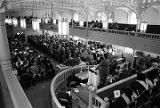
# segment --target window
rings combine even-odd
[[[137,20],[136,15],[137,14],[133,13],[130,15],[129,24],[137,24]]]

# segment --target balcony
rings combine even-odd
[[[133,75],[128,77],[111,84],[102,88],[98,89],[94,91],[89,90],[88,88],[86,89],[82,87],[80,89],[78,86],[79,91],[80,91],[79,93],[73,92],[72,95],[72,99],[73,97],[79,100],[79,103],[78,103],[81,108],[98,108],[103,104],[104,100],[103,100],[106,96],[110,98],[110,99],[113,98],[113,91],[116,90],[122,89],[122,88],[127,86],[132,83],[132,82],[136,80],[137,76],[136,74]],[[87,66],[76,66],[72,68],[65,70],[57,74],[55,78],[52,81],[50,90],[51,92],[51,94],[52,108],[65,108],[59,102],[57,96],[56,98],[56,94],[60,88],[61,87],[63,86],[64,88],[65,84],[64,83],[69,76],[73,73],[78,74],[76,73],[80,73],[87,72],[83,70],[87,69],[87,71],[89,71],[88,69],[94,66],[89,65]],[[146,74],[154,69],[157,69],[154,67],[152,67],[143,71],[141,72],[145,74]],[[142,106],[140,105],[138,108],[139,108]],[[143,104],[147,104],[149,103],[145,103]],[[157,94],[158,96],[160,95],[158,94]]]
[[[86,38],[86,28],[82,27],[73,27],[75,28],[70,28],[70,35],[74,36],[78,36],[84,38],[94,40],[116,45],[125,46],[138,50],[150,52],[159,54],[160,52],[160,35],[158,34],[153,34],[136,32],[126,31],[116,30],[108,29],[110,30],[98,29],[88,29],[88,35]]]
[[[84,27],[70,27],[69,31],[71,36],[76,36],[87,39],[104,42],[109,44],[118,45],[120,46],[129,47],[133,49],[138,50],[154,53],[159,54],[160,52],[160,34],[153,34],[147,33],[135,32],[119,30],[108,29],[108,30],[101,29],[91,28],[88,29],[88,33],[86,33],[86,28]],[[41,32],[36,32],[31,29],[31,27],[28,27],[25,31],[24,29],[26,35],[35,34],[39,34],[37,35],[44,33],[44,34],[47,32],[58,32],[57,26],[55,24],[55,28],[51,28],[53,27],[49,24],[45,25],[41,25],[41,29],[43,29],[39,31]],[[16,34],[14,33],[19,32],[23,30],[19,27],[15,27],[17,28],[13,28],[13,34]],[[86,38],[86,34],[88,34],[87,36]]]

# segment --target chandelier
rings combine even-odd
[[[26,20],[27,19],[24,18],[20,19],[20,26],[23,28],[21,29],[26,29]]]
[[[18,26],[18,22],[16,18],[13,18],[12,21],[13,26],[16,26],[14,27]]]
[[[33,30],[38,31],[40,30],[40,25],[41,19],[35,18],[33,18],[32,21],[32,26]]]

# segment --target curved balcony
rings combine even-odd
[[[94,108],[94,107],[98,108],[104,103],[103,98],[106,96],[110,98],[112,98],[113,92],[116,89],[120,89],[126,86],[127,85],[131,84],[132,82],[136,80],[137,74],[136,76],[135,74],[131,76],[123,79],[114,83],[104,87],[100,89],[98,89],[94,91],[92,91],[87,88],[87,91],[86,93],[76,93],[73,92],[72,96],[76,97],[79,101],[79,104],[81,108]],[[72,68],[65,70],[56,75],[54,79],[52,81],[50,90],[51,92],[51,94],[52,108],[65,108],[59,102],[56,96],[56,92],[57,92],[59,87],[61,87],[62,83],[74,72],[76,74],[82,72],[87,72],[90,70],[88,69],[94,66],[90,65],[88,66],[76,66]],[[144,71],[143,72],[143,73],[147,73],[152,70],[156,68],[152,67]],[[84,92],[86,90],[85,88],[81,88],[83,89],[82,92]],[[80,89],[78,88],[80,92],[81,92]]]
[[[94,66],[92,65],[88,65],[90,66],[76,66],[70,69],[67,69],[63,71],[56,75],[54,79],[52,81],[50,91],[51,89],[51,94],[52,108],[64,108],[59,102],[56,96],[57,89],[61,86],[64,81],[66,81],[67,78],[74,72],[76,74],[81,72],[85,72],[88,71],[86,72],[90,71],[88,69]],[[89,90],[85,88],[84,89],[82,88],[85,92],[83,95],[83,93],[81,94],[77,94],[75,93],[71,94],[75,96],[74,97],[80,100],[79,103],[79,104],[81,107],[82,108],[88,108],[90,105],[90,108],[91,108],[91,106],[95,104],[96,106],[100,106],[103,102],[103,100],[97,96],[94,92],[92,92]],[[92,99],[94,99],[94,103],[93,101]],[[86,97],[83,97],[84,96]]]

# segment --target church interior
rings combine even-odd
[[[160,108],[160,19],[160,0],[0,0],[0,102],[0,108]]]

